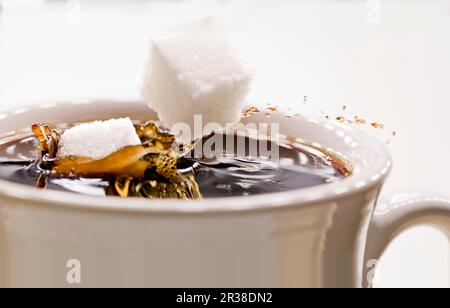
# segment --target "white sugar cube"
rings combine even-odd
[[[216,123],[222,125],[238,122],[249,90],[252,77],[252,73],[243,62],[228,36],[213,19],[206,19],[175,32],[157,38],[152,41],[151,54],[146,67],[141,92],[144,98],[158,114],[162,122],[170,128],[179,123],[187,123],[194,134],[194,115],[202,115],[203,126],[209,123]],[[192,139],[199,137],[193,135]]]
[[[127,146],[137,145],[141,144],[140,138],[137,134],[132,122],[129,118],[124,118],[120,119],[114,119],[106,121],[99,121],[88,123],[78,125],[65,131],[62,136],[59,145],[58,156],[61,158],[70,156],[85,157],[96,159],[101,159]]]

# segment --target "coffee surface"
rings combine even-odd
[[[338,162],[322,151],[306,145],[287,141],[282,144],[271,144],[279,149],[279,161],[273,161],[257,156],[246,155],[238,156],[232,151],[223,151],[223,154],[211,159],[195,159],[187,158],[180,161],[179,168],[192,175],[198,185],[202,198],[245,196],[287,191],[317,186],[337,181],[351,174]],[[36,138],[29,136],[17,136],[0,142],[0,179],[12,182],[36,187],[40,174],[35,165],[38,145]],[[115,179],[107,178],[79,178],[50,175],[47,179],[46,190],[68,191],[81,194],[98,196],[115,195],[112,188]]]

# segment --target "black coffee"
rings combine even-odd
[[[261,157],[251,157],[247,155],[237,156],[233,149],[225,151],[218,158],[210,159],[195,159],[187,158],[180,160],[177,168],[192,176],[196,183],[202,198],[242,196],[254,195],[286,191],[311,187],[335,182],[351,174],[338,160],[332,158],[324,152],[307,145],[285,141],[281,144],[270,144],[278,147],[280,159],[277,163]],[[37,187],[42,175],[35,163],[39,143],[33,135],[15,137],[0,142],[0,179],[16,183]],[[80,194],[101,196],[112,195],[119,195],[117,185],[117,179],[107,178],[86,178],[64,177],[49,174],[46,178],[46,189],[75,192]],[[157,190],[169,190],[173,188],[163,183],[157,183],[157,178],[146,183],[147,194],[140,194],[135,196],[155,196],[163,198],[178,197],[169,191],[160,194]],[[142,185],[137,181],[131,181],[132,185],[142,189]],[[235,136],[236,139],[245,138]]]

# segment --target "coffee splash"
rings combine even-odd
[[[353,126],[358,126],[375,129],[379,131],[386,131],[386,125],[378,121],[370,121],[367,119],[358,115],[348,116],[350,109],[348,105],[343,105],[341,109],[343,113],[334,117],[321,110],[318,111],[325,120],[333,120],[341,124],[345,124]],[[267,108],[263,110],[259,108],[254,106],[247,109],[242,113],[242,117],[249,118],[259,113],[264,112],[265,117],[270,118],[272,114],[279,111],[279,107],[271,104],[267,104]],[[286,114],[286,119],[297,119],[302,116],[300,112],[293,113],[291,108],[288,108]],[[387,139],[386,144],[390,144],[397,135],[397,131],[394,130],[389,134]],[[303,106],[311,103],[310,97],[304,95]]]
[[[35,163],[36,169],[39,173],[36,186],[41,189],[46,189],[48,176],[75,178],[79,177],[86,178],[113,178],[108,194],[124,197],[139,196],[150,198],[162,198],[171,197],[181,199],[196,199],[201,198],[201,194],[192,175],[184,175],[179,172],[177,164],[179,159],[173,151],[175,138],[170,132],[153,122],[149,122],[143,125],[135,125],[136,131],[143,145],[126,147],[101,159],[95,159],[84,157],[69,157],[57,158],[58,145],[61,135],[55,129],[43,124],[36,124],[32,126],[32,130],[39,142],[39,156]]]

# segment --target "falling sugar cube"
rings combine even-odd
[[[65,131],[60,140],[59,147],[58,156],[62,158],[72,156],[93,158],[94,159],[101,159],[125,147],[142,144],[132,122],[128,117],[122,119],[114,119],[106,121],[99,121],[88,123],[78,125]]]
[[[216,123],[222,126],[239,121],[243,105],[248,94],[252,77],[252,73],[241,60],[238,52],[227,35],[214,20],[210,18],[196,23],[178,31],[156,38],[152,41],[151,54],[146,67],[141,92],[144,98],[158,114],[162,122],[170,128],[179,123],[187,123],[192,131],[192,139],[199,137],[197,132],[194,137],[194,115],[202,115],[202,126],[200,132],[207,123]]]

